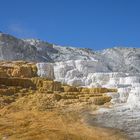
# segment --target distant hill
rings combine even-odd
[[[109,70],[107,71],[116,72],[132,72],[132,73],[136,72],[140,73],[140,48],[136,48],[116,47],[112,48],[103,50],[101,51],[94,51],[90,49],[82,48],[68,47],[64,47],[49,43],[41,40],[33,39],[19,39],[11,35],[0,32],[0,60],[22,60],[40,62],[55,62],[71,60],[91,60],[96,61],[103,65]]]

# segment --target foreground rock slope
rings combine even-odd
[[[117,92],[117,89],[97,88],[91,88],[70,86],[53,80],[48,78],[42,78],[37,76],[38,71],[35,63],[30,62],[30,63],[22,61],[16,61],[12,62],[1,62],[0,67],[1,71],[0,80],[0,139],[15,140],[21,139],[22,140],[38,139],[51,140],[62,140],[69,139],[76,140],[74,139],[80,140],[84,138],[88,140],[92,140],[93,139],[97,140],[101,139],[108,140],[124,140],[128,138],[118,130],[111,130],[100,128],[87,126],[82,122],[82,118],[81,116],[84,111],[91,108],[95,110],[101,105],[106,105],[111,101],[111,97],[106,94],[109,92]],[[26,67],[26,73],[22,72],[21,67]],[[15,75],[11,74],[16,71]]]

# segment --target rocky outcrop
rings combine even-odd
[[[25,78],[29,78],[37,76],[37,68],[35,64],[36,63],[31,63],[22,61],[18,61],[6,62],[2,62],[4,61],[0,62],[0,76],[1,78],[4,77],[2,78],[7,77],[18,77]]]
[[[18,107],[19,104],[22,108],[24,107],[20,104],[27,103],[25,106],[31,107],[36,108],[41,104],[47,108],[46,104],[48,103],[48,109],[49,109],[51,105],[52,108],[57,107],[63,107],[69,105],[82,104],[86,105],[89,104],[102,105],[107,102],[110,102],[111,99],[112,98],[105,93],[110,92],[116,92],[116,90],[115,89],[97,88],[91,88],[93,89],[79,87],[75,87],[67,85],[63,85],[59,82],[51,80],[45,79],[47,78],[35,77],[31,78],[11,77],[7,77],[3,78],[0,78],[0,86],[1,84],[0,95],[1,98],[0,103],[0,108],[13,102],[15,102],[14,104]],[[36,107],[35,107],[33,103],[35,103]],[[29,104],[31,105],[32,103],[32,106],[28,106]],[[21,100],[18,99],[22,98],[21,99]],[[34,101],[32,100],[35,99]]]
[[[9,86],[18,86],[24,88],[36,89],[40,91],[41,92],[55,92],[53,91],[62,92],[79,92],[87,94],[88,93],[96,94],[97,93],[108,93],[108,95],[112,97],[111,103],[115,103],[127,103],[126,102],[131,105],[130,100],[134,95],[134,100],[136,95],[136,94],[133,88],[138,87],[139,87],[140,79],[140,75],[134,76],[129,73],[117,73],[119,72],[113,73],[97,73],[92,71],[94,69],[94,65],[89,61],[85,60],[80,60],[82,61],[77,60],[79,61],[71,61],[52,64],[48,63],[31,63],[23,61],[4,62],[0,62],[0,84],[6,85]],[[66,83],[71,85],[72,86],[68,86],[64,84]],[[138,105],[134,105],[132,106],[134,107],[138,107]],[[62,86],[60,82],[62,82],[64,86]],[[57,81],[53,81],[54,78]],[[85,87],[90,87],[88,88],[83,88]],[[111,92],[116,92],[115,94]],[[90,70],[88,67],[90,67],[91,71]],[[96,69],[98,69],[97,66]],[[109,87],[110,90],[108,90]],[[38,78],[41,77],[43,78]],[[82,86],[84,87],[79,87]],[[130,93],[130,98],[129,96]],[[138,100],[137,103],[138,104]]]

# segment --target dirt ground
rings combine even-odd
[[[15,112],[8,112],[4,110],[1,110],[0,121],[0,140],[127,140],[127,139],[124,135],[119,132],[121,131],[107,129],[103,128],[95,127],[88,126],[87,124],[83,123],[82,119],[79,113],[79,111],[66,111],[55,109],[57,110],[43,111],[23,111],[23,110]]]

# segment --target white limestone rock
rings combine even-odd
[[[108,68],[103,64],[98,64],[97,61],[89,60],[74,60],[76,61],[70,60],[72,61],[59,62],[55,63],[54,68],[54,72],[55,78],[57,81],[61,81],[63,78],[63,81],[67,81],[67,83],[73,85],[75,84],[81,86],[87,86],[91,84],[93,81],[94,83],[94,79],[92,79],[93,76],[91,75],[98,71],[101,72],[107,71],[109,72]]]
[[[129,96],[127,102],[127,103],[130,107],[131,108],[140,108],[140,87],[134,87],[129,94]]]
[[[50,79],[54,79],[54,71],[53,64],[49,63],[37,63],[36,66],[37,66],[38,72],[37,71],[38,76]]]

